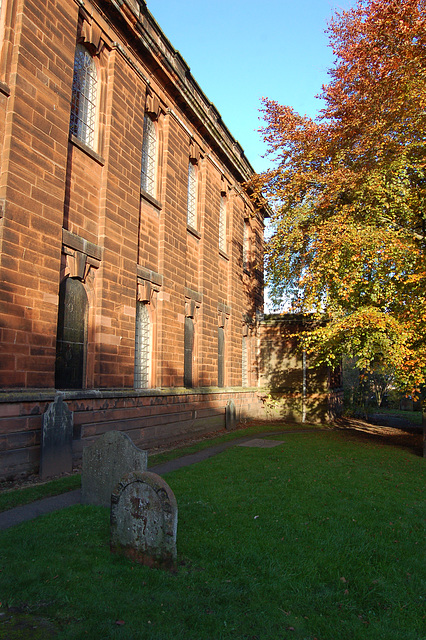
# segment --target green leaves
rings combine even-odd
[[[335,15],[329,26],[330,42],[337,60],[322,94],[326,107],[315,121],[271,100],[263,100],[265,126],[262,131],[275,167],[252,180],[252,189],[258,195],[262,192],[274,206],[266,263],[272,300],[278,305],[282,302],[295,311],[306,311],[326,316],[328,324],[314,331],[306,344],[318,353],[319,360],[332,364],[343,353],[352,353],[367,370],[377,358],[396,368],[400,384],[415,387],[422,383],[426,372],[425,345],[426,325],[426,274],[425,263],[426,241],[426,0],[360,0],[354,8]]]

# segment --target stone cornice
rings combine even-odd
[[[97,0],[104,11],[109,7],[108,13],[120,14],[120,24],[126,23],[138,44],[134,51],[136,56],[140,53],[146,57],[146,51],[152,57],[155,64],[170,80],[170,84],[179,95],[180,100],[184,102],[186,108],[199,123],[200,128],[206,131],[218,156],[228,165],[228,169],[242,181],[247,181],[254,172],[251,165],[247,159],[241,146],[228,130],[214,104],[209,101],[190,72],[190,68],[179,52],[175,50],[147,8],[146,3],[142,0]],[[125,55],[125,50],[121,45],[120,52]]]

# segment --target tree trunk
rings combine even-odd
[[[426,408],[425,403],[423,400],[422,407],[422,416],[423,436],[423,457],[426,458]]]

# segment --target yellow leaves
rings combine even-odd
[[[292,300],[297,308],[330,312],[330,324],[313,334],[311,344],[316,345],[324,361],[333,361],[340,353],[352,351],[367,364],[379,356],[394,364],[407,384],[421,379],[426,368],[426,226],[425,222],[426,200],[425,160],[426,156],[426,56],[426,9],[424,0],[367,0],[335,16],[328,29],[337,60],[330,74],[330,84],[322,89],[326,107],[316,121],[299,115],[291,108],[267,99],[263,101],[264,128],[262,133],[276,164],[274,169],[255,178],[253,190],[258,199],[264,193],[276,207],[272,222],[272,235],[267,248],[268,277],[275,296]]]

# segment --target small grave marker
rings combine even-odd
[[[233,400],[228,400],[225,410],[225,428],[228,430],[234,430],[236,427],[236,409],[235,404]]]
[[[72,451],[73,429],[73,415],[64,401],[62,395],[58,394],[43,415],[42,423],[41,446],[40,473],[41,478],[44,479],[65,473],[72,473]]]
[[[83,450],[82,479],[82,503],[109,507],[111,503],[111,494],[123,476],[133,471],[147,471],[147,452],[138,448],[126,434],[118,431],[109,431],[98,438],[94,443]]]
[[[173,569],[176,562],[177,504],[173,492],[164,480],[159,476],[151,472],[134,472],[122,478],[111,497],[111,552],[123,555],[135,561],[151,567]]]

